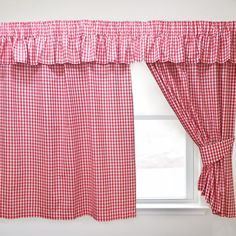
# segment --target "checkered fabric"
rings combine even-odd
[[[104,221],[135,216],[135,167],[132,94],[129,63],[145,61],[149,67],[167,99],[187,131],[199,147],[204,165],[199,181],[199,189],[210,204],[214,214],[230,217],[235,216],[231,157],[234,134],[236,51],[236,22],[178,21],[119,22],[107,21],[79,20],[75,21],[59,21],[0,23],[0,164],[0,217],[10,218],[36,216],[55,219],[69,219],[88,214],[98,220]]]
[[[121,22],[105,21],[80,20],[76,21],[56,21],[34,22],[0,23],[0,64],[25,63],[33,65],[42,64],[62,64],[66,63],[77,64],[83,62],[96,62],[101,64],[112,63],[129,63],[144,61],[149,63],[159,61],[164,62],[168,61],[178,63],[182,62],[191,63],[211,63],[218,62],[223,63],[229,60],[236,63],[236,22],[209,22],[205,21],[175,22],[162,21],[134,22]]]
[[[136,207],[135,176],[133,106],[129,65],[121,64],[111,64],[101,65],[94,63],[83,63],[76,65],[67,64],[61,65],[42,65],[34,66],[18,64],[14,65],[0,65],[0,157],[0,217],[8,218],[27,217],[41,217],[55,219],[70,219],[85,215],[89,215],[99,221],[106,221],[123,218],[134,217]]]
[[[233,148],[234,138],[230,138],[219,142],[212,143],[208,145],[202,146],[199,147],[202,161],[204,165],[208,165],[208,164],[216,162],[221,160],[225,155],[229,155],[232,151]]]
[[[203,162],[203,167],[198,186],[199,189],[206,200],[211,206],[213,213],[222,216],[231,217],[235,217],[235,207],[234,192],[232,170],[232,153],[234,137],[235,106],[236,90],[236,65],[230,62],[221,64],[217,63],[209,64],[205,64],[201,63],[193,64],[182,63],[178,64],[169,62],[163,63],[158,62],[147,64],[151,71],[163,93],[184,127],[193,140],[199,147]]]

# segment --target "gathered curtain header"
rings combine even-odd
[[[77,64],[84,62],[94,62],[103,64],[110,63],[123,63],[128,64],[143,61],[150,63],[156,62],[193,63],[213,63],[217,62],[222,63],[229,61],[236,63],[236,22],[231,21],[227,22],[189,21],[169,21],[125,22],[86,20],[76,20],[72,21],[59,21],[4,23],[0,23],[0,64],[5,64],[26,63],[31,65],[44,64],[62,64],[66,63]]]

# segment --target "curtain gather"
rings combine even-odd
[[[80,21],[57,21],[35,22],[0,23],[0,64],[25,63],[33,65],[42,64],[62,64],[67,63],[76,64],[84,62],[111,63],[129,63],[144,61],[148,63],[158,61],[164,62],[168,61],[176,63],[184,62],[187,63],[196,63],[200,62],[207,63],[223,63],[229,60],[236,64],[236,22],[208,22],[204,21],[182,22],[148,21],[150,22],[123,22],[101,21],[82,20]]]
[[[57,219],[69,219],[88,214],[101,221],[132,217],[135,217],[135,163],[132,94],[129,64],[142,61],[146,62],[158,84],[184,127],[198,146],[202,157],[203,167],[199,180],[198,187],[210,205],[214,214],[229,217],[235,217],[235,208],[232,169],[232,153],[234,137],[236,61],[236,22],[182,21],[115,22],[109,21],[77,20],[73,21],[59,21],[0,23],[0,152],[0,216],[9,218],[35,216]]]

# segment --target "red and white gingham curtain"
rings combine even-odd
[[[84,63],[75,65],[67,64],[30,66],[26,64],[0,65],[0,119],[1,123],[0,136],[0,181],[0,217],[10,218],[35,216],[56,219],[70,219],[88,214],[100,221],[131,217],[135,217],[135,174],[133,108],[130,73],[129,66],[124,64],[111,64],[101,65],[94,63]]]
[[[10,218],[36,216],[57,219],[71,219],[87,214],[101,221],[132,217],[136,215],[134,131],[131,81],[129,64],[142,61],[146,62],[167,99],[179,118],[184,127],[199,147],[203,162],[203,167],[199,182],[199,188],[212,208],[213,213],[222,216],[235,217],[232,171],[232,150],[234,135],[236,52],[236,22],[206,22],[202,21],[178,22],[151,21],[145,22],[82,21],[61,21],[0,23],[0,196],[0,217]]]
[[[234,64],[230,63],[218,64],[220,63],[208,64],[199,63],[197,64],[192,64],[158,63],[147,64],[166,98],[178,117],[183,126],[198,146],[202,157],[203,167],[200,177],[198,187],[201,192],[211,206],[213,213],[222,216],[235,217],[235,204],[233,187],[232,164],[232,153],[234,138],[235,106],[236,84],[236,68]]]

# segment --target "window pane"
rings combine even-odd
[[[146,64],[142,63],[137,63],[139,64],[131,64],[132,82],[133,91],[134,105],[134,114],[137,115],[173,115],[174,113],[171,108],[167,102],[155,80],[151,73],[147,67]]]
[[[182,199],[186,198],[186,134],[178,120],[135,120],[135,134],[137,177],[137,199]]]

